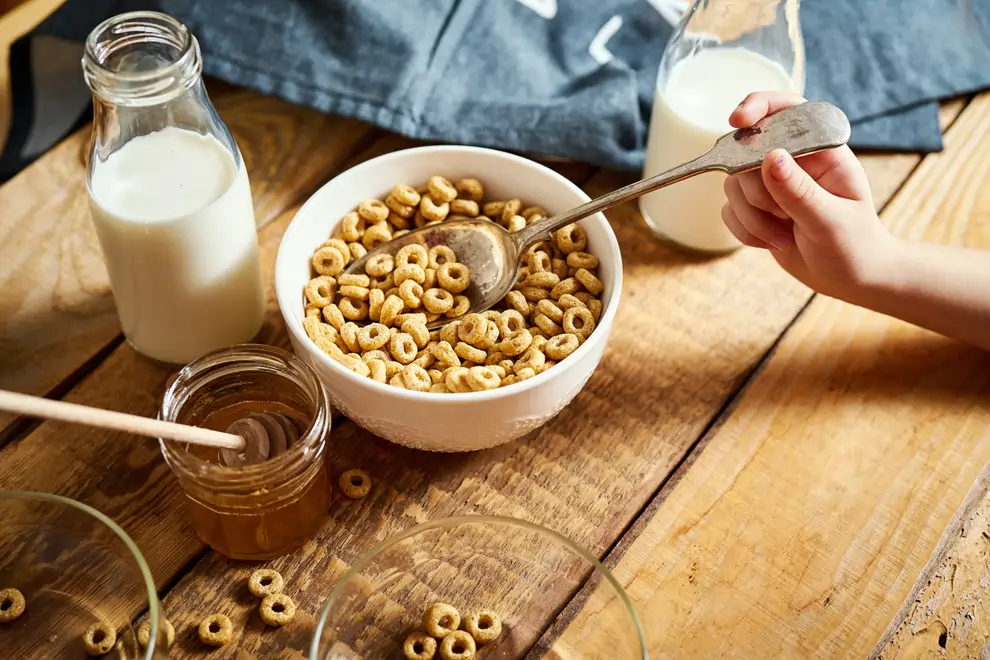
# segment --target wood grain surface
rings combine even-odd
[[[684,657],[861,657],[868,654],[908,593],[947,524],[990,454],[990,355],[868,311],[819,296],[787,332],[769,360],[703,441],[704,446],[662,492],[610,560],[637,607],[659,624],[646,627],[651,658]],[[896,234],[914,239],[990,247],[990,198],[983,183],[990,177],[990,95],[972,102],[948,131],[945,153],[928,156],[881,216]],[[598,615],[593,598],[566,634],[593,641]]]
[[[74,134],[33,165],[0,188],[0,328],[0,388],[35,394],[47,394],[120,334],[109,282],[88,210],[82,162],[89,138],[88,128]],[[265,225],[291,204],[301,199],[333,172],[375,131],[368,126],[352,120],[331,117],[251,92],[211,83],[216,105],[237,139],[249,172],[259,227]],[[0,412],[0,437],[12,418]]]

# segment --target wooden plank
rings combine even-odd
[[[899,606],[980,469],[990,456],[990,355],[868,311],[819,296],[788,331],[770,359],[704,441],[704,446],[654,501],[609,560],[646,622],[650,657],[862,657],[870,651]],[[945,153],[928,156],[882,215],[892,231],[907,238],[990,247],[990,202],[984,183],[990,175],[990,94],[973,101],[948,131]],[[577,643],[592,644],[600,617],[593,597],[564,635]]]
[[[871,660],[916,660],[922,658],[983,658],[990,650],[990,569],[987,562],[990,545],[990,462],[980,474],[966,499],[946,529],[935,550],[894,620],[869,656]]]
[[[120,333],[107,276],[89,213],[83,178],[82,160],[90,137],[87,128],[75,134],[0,189],[0,339],[0,387],[40,395],[50,391]],[[216,84],[216,105],[237,139],[251,178],[258,224],[262,227],[339,168],[357,146],[376,132],[366,124],[322,114],[251,92]],[[13,418],[0,412],[0,430]]]

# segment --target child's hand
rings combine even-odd
[[[862,166],[847,145],[794,160],[785,150],[777,150],[768,155],[760,170],[726,178],[725,187],[728,203],[722,208],[722,217],[729,230],[745,245],[767,249],[785,270],[815,291],[846,300],[856,298],[858,290],[878,277],[893,239],[881,224],[875,211],[867,178]],[[804,101],[800,96],[784,93],[761,92],[749,95],[733,112],[729,122],[736,128],[749,127],[767,115]]]

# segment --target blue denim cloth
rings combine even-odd
[[[656,8],[667,0],[195,0],[69,0],[39,31],[81,40],[97,22],[118,12],[152,8],[174,15],[188,25],[200,39],[207,74],[318,109],[362,119],[414,138],[481,145],[568,158],[621,169],[640,169],[659,59],[673,28]],[[807,55],[807,96],[836,102],[854,121],[853,146],[927,152],[942,148],[935,100],[990,86],[990,0],[805,0],[800,10]]]

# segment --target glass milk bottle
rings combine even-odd
[[[644,176],[649,177],[698,157],[711,148],[718,137],[732,130],[727,120],[734,108],[752,91],[786,91],[801,94],[804,88],[804,51],[798,16],[799,0],[694,0],[667,46],[660,65],[649,132]],[[724,173],[706,173],[642,197],[639,205],[645,220],[658,235],[693,250],[711,253],[727,252],[741,246],[721,221]]]
[[[215,349],[248,341],[260,330],[265,303],[252,198],[245,166],[234,140],[209,99],[202,80],[202,60],[198,42],[188,29],[170,16],[154,12],[134,12],[113,17],[100,25],[88,36],[82,66],[94,99],[94,118],[86,179],[92,216],[112,286],[115,303],[126,339],[141,353],[167,363],[183,364]]]

